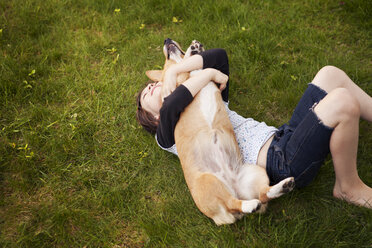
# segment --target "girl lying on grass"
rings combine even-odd
[[[344,200],[357,205],[372,208],[372,188],[363,183],[357,172],[357,154],[360,117],[372,123],[372,98],[360,88],[341,70],[332,66],[325,66],[316,75],[305,91],[296,108],[288,124],[281,125],[278,129],[249,118],[245,118],[228,109],[228,99],[229,83],[225,75],[229,75],[228,57],[224,49],[211,49],[183,60],[166,71],[164,82],[150,82],[137,96],[137,119],[146,130],[154,134],[157,142],[160,147],[177,155],[174,137],[174,130],[181,113],[192,100],[196,93],[210,81],[214,81],[220,84],[221,93],[245,163],[257,164],[266,170],[272,185],[288,177],[294,177],[298,188],[308,185],[315,177],[329,152],[332,156],[336,178],[333,193],[334,197]],[[176,88],[172,88],[179,73],[188,72],[199,69],[204,69],[196,76],[199,80],[193,80]],[[162,84],[170,87],[166,96],[161,95]]]

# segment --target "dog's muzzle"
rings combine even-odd
[[[168,38],[164,40],[164,46],[166,47],[168,58],[169,58],[170,53],[176,53],[177,51],[181,53],[183,56],[184,54],[184,52],[176,45],[174,41],[169,38]]]

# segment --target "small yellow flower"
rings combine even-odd
[[[114,48],[108,49],[105,50],[112,54],[116,52],[117,50],[117,49],[113,47]]]
[[[25,150],[26,151],[31,149],[27,147],[29,146],[28,145],[27,143],[24,147],[20,146],[19,148],[18,146],[18,150]]]
[[[75,125],[74,125],[70,123],[69,124],[73,132],[76,128]]]
[[[35,68],[34,70],[33,70],[27,75],[30,76],[31,76],[35,74],[36,72]]]
[[[25,80],[22,82],[25,84],[24,88],[32,88],[32,85],[27,82],[29,81]]]
[[[293,75],[291,75],[292,80],[296,81],[297,79],[297,77]]]
[[[116,58],[114,59],[113,64],[116,64],[119,58],[120,54],[117,54]]]
[[[140,156],[139,161],[141,161],[148,156],[148,153],[146,152],[141,151],[137,154]]]
[[[30,154],[29,155],[25,155],[26,158],[30,158],[34,157],[34,152],[30,152]]]
[[[176,17],[173,17],[172,20],[173,23],[178,23],[182,22],[181,18],[179,21]]]
[[[244,31],[247,29],[244,27],[242,27],[241,30]]]
[[[284,65],[289,63],[287,62],[283,60],[283,61],[280,62],[280,65]]]
[[[282,211],[283,216],[287,217],[287,215],[284,209]]]
[[[140,24],[142,25],[138,28],[140,29],[141,29],[141,30],[145,28],[145,24]]]
[[[119,13],[120,12],[120,8],[116,8],[114,11],[115,13]]]

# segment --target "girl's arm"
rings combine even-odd
[[[223,90],[226,86],[229,77],[216,69],[208,68],[199,72],[188,79],[182,84],[189,90],[193,97],[205,86],[210,82],[213,81],[219,84],[220,84],[220,90]]]
[[[229,66],[228,57],[226,52],[224,49],[216,48],[217,49],[213,49],[207,50],[205,51],[200,54],[203,58],[203,69],[208,68],[212,68],[216,69],[229,76]],[[221,94],[223,101],[227,103],[228,102],[229,84],[229,80],[226,84],[226,88],[221,92]]]
[[[195,55],[188,58],[179,63],[172,66],[166,71],[163,84],[162,95],[163,100],[167,96],[173,92],[176,87],[176,83],[177,75],[184,72],[189,72],[195,70],[201,69],[212,68],[216,69],[229,76],[229,67],[227,54],[224,49],[211,49],[196,55]],[[226,86],[222,92],[222,97],[225,102],[228,102],[228,81]]]
[[[193,71],[195,70],[202,69],[203,67],[203,58],[201,55],[197,54],[185,59],[179,63],[172,66],[171,66],[167,72],[167,73],[172,75],[176,75],[180,73]]]
[[[169,95],[175,90],[177,81],[177,75],[181,73],[193,71],[195,70],[202,69],[203,65],[203,57],[197,54],[188,58],[177,64],[171,66],[166,72],[164,76],[164,77],[161,95],[162,93],[162,99],[163,99]]]

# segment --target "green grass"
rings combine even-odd
[[[0,246],[7,247],[285,247],[372,247],[372,211],[335,200],[332,196],[334,174],[331,160],[327,161],[314,182],[307,188],[295,191],[271,202],[267,213],[250,215],[232,225],[218,227],[198,211],[192,200],[184,180],[178,159],[157,147],[153,137],[142,130],[135,120],[135,96],[146,80],[144,70],[157,68],[163,64],[162,43],[166,37],[173,38],[185,47],[196,38],[208,48],[222,47],[226,49],[230,57],[231,74],[230,107],[239,113],[276,126],[287,122],[306,85],[323,65],[331,64],[340,67],[368,93],[372,95],[372,9],[370,1],[252,1],[190,1],[48,0],[0,1],[0,240]],[[359,164],[358,168],[361,178],[372,187],[372,125],[362,120],[360,127]],[[183,22],[172,22],[173,16]]]

